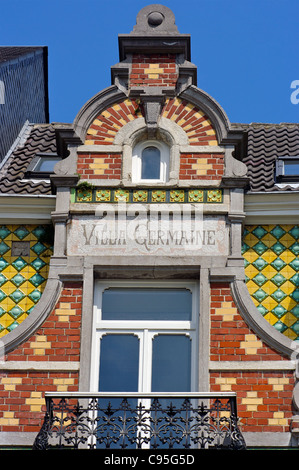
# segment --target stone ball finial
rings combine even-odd
[[[153,4],[147,6],[140,10],[137,16],[135,25],[132,34],[146,34],[150,35],[159,33],[160,34],[178,34],[177,26],[175,24],[175,17],[172,11],[167,7],[163,5],[157,4]]]
[[[148,24],[152,27],[156,27],[160,25],[164,20],[164,15],[161,13],[156,11],[151,13],[148,16]]]

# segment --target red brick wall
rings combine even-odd
[[[176,60],[175,55],[171,54],[166,54],[164,55],[160,54],[147,56],[143,55],[133,54],[131,73],[129,79],[129,87],[150,86],[175,87],[178,77],[177,67],[175,62]]]
[[[224,173],[224,155],[212,154],[181,154],[180,161],[180,166],[179,179],[188,179],[215,180],[220,180]]]
[[[293,414],[292,409],[292,394],[294,383],[293,373],[289,372],[271,372],[246,371],[242,372],[213,372],[210,376],[211,392],[230,391],[237,393],[237,408],[242,432],[289,432],[290,420]]]
[[[91,179],[121,179],[121,171],[122,159],[120,154],[102,154],[78,154],[77,172],[86,180]]]
[[[241,428],[243,432],[288,432],[290,420],[292,414],[292,399],[294,383],[294,377],[292,372],[284,371],[231,371],[211,372],[210,377],[211,392],[237,392],[238,412],[241,422]],[[212,283],[211,288],[211,316],[210,361],[282,361],[286,359],[268,346],[255,335],[246,324],[238,312],[233,301],[228,283]]]
[[[44,392],[59,391],[78,391],[78,372],[45,371],[31,370],[22,371],[0,371],[0,431],[21,432],[38,432],[44,416],[45,408]],[[65,284],[58,303],[53,311],[35,334],[16,349],[7,355],[6,361],[18,361],[19,365],[23,361],[37,361],[45,363],[49,361],[80,361],[80,340],[82,293],[82,283],[69,282]]]

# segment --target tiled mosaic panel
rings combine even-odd
[[[243,239],[243,255],[245,259],[245,270],[247,287],[256,306],[265,319],[279,331],[291,339],[299,342],[299,225],[264,225],[262,226],[246,226]]]
[[[172,189],[168,190],[160,189],[119,189],[99,188],[95,189],[87,188],[77,188],[74,197],[74,202],[87,203],[95,202],[96,203],[112,203],[123,202],[132,203],[136,202],[141,203],[196,203],[223,203],[223,193],[222,189],[191,189],[187,190],[183,189]]]
[[[45,242],[49,226],[33,225],[6,225],[0,227],[0,337],[2,337],[18,326],[30,313],[39,300],[44,289],[48,275],[49,260],[52,253],[52,248],[49,241]],[[29,247],[29,253],[25,251],[17,256],[12,256],[12,244],[15,242],[29,242],[20,245]],[[13,245],[18,249],[20,243]]]

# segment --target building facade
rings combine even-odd
[[[31,446],[42,425],[45,412],[45,393],[101,392],[179,392],[236,394],[240,428],[247,447],[290,448],[298,446],[298,286],[298,218],[299,128],[298,124],[232,124],[219,104],[197,86],[196,66],[190,61],[190,35],[179,34],[172,11],[162,5],[151,5],[140,10],[132,33],[119,36],[119,63],[111,67],[112,85],[92,97],[78,113],[72,124],[36,124],[25,127],[22,141],[3,164],[0,185],[2,203],[0,243],[1,256],[0,317],[2,357],[0,372],[1,408],[0,413],[0,443],[2,447]]]
[[[34,123],[45,123],[49,122],[48,90],[48,51],[47,47],[32,47],[2,46],[0,49],[0,162],[7,155],[14,142],[17,144],[19,134],[22,134],[23,129],[27,122]]]

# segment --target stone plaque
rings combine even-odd
[[[228,255],[229,235],[227,224],[224,216],[205,216],[201,214],[173,212],[149,214],[144,212],[136,214],[135,208],[133,213],[114,214],[102,212],[101,216],[74,216],[69,226],[67,251],[68,255],[92,256],[107,255],[146,255],[169,256],[207,256]]]

